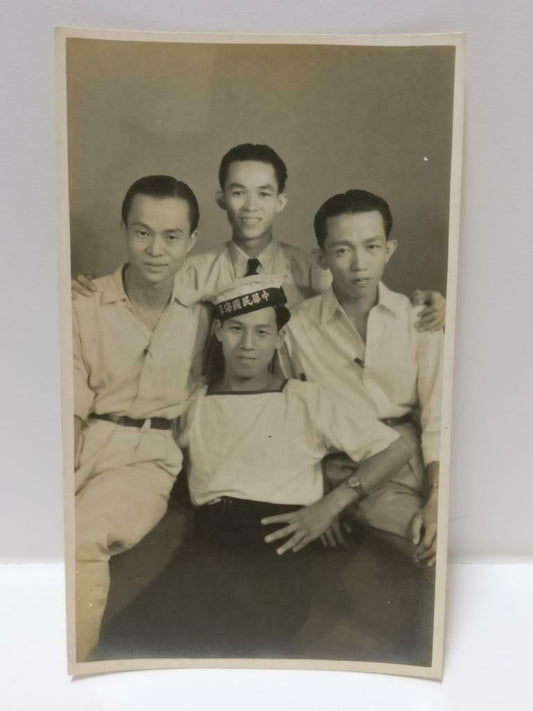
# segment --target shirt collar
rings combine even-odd
[[[344,313],[342,308],[333,290],[332,285],[323,293],[321,307],[320,318],[323,324],[325,323],[338,313]],[[378,300],[377,307],[385,309],[395,316],[398,315],[398,305],[396,301],[394,293],[389,290],[381,281],[378,285]]]
[[[119,267],[106,281],[102,287],[102,303],[105,304],[129,299],[124,289],[123,276],[123,272],[127,264],[124,264]],[[195,290],[183,284],[178,281],[178,275],[176,275],[171,300],[175,300],[185,307],[190,307],[200,300],[200,294]]]
[[[249,257],[233,240],[227,242],[227,247],[230,258],[236,272],[239,273],[244,270],[245,274]],[[265,248],[257,257],[264,272],[269,274],[274,272],[274,260],[278,250],[278,242],[273,238],[271,242]]]

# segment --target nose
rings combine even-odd
[[[156,233],[152,238],[147,248],[147,252],[152,256],[162,256],[165,251],[165,244],[161,236]]]
[[[355,249],[352,254],[351,265],[351,269],[354,271],[361,271],[366,269],[366,255],[364,251],[360,249]]]
[[[248,330],[244,330],[241,337],[241,341],[240,345],[243,350],[249,351],[254,349],[254,337],[253,332]]]
[[[244,208],[251,211],[257,209],[257,197],[256,195],[252,193],[248,193],[246,196],[244,204]]]

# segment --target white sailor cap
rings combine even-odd
[[[238,314],[242,314],[268,307],[285,307],[287,300],[281,284],[286,280],[284,275],[256,274],[236,280],[231,284],[209,297],[214,306],[215,318],[222,321]]]

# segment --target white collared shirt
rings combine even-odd
[[[156,417],[174,418],[180,414],[183,403],[192,391],[201,365],[200,355],[207,334],[208,314],[206,307],[198,302],[199,294],[175,281],[172,297],[154,330],[150,331],[139,317],[123,289],[123,265],[113,273],[93,281],[98,290],[93,296],[73,301],[73,342],[75,414],[84,421],[90,413],[124,415],[137,419]]]
[[[287,274],[283,285],[289,308],[293,308],[306,299],[327,289],[331,281],[330,272],[321,269],[314,254],[306,252],[296,247],[273,239],[267,247],[257,257],[260,263],[257,273],[276,274]],[[188,258],[180,273],[179,279],[185,284],[195,289],[205,296],[215,293],[227,286],[237,279],[246,276],[249,257],[238,247],[234,241],[230,240],[223,245]]]
[[[191,499],[195,505],[202,505],[222,496],[282,504],[311,505],[323,497],[322,458],[331,451],[345,451],[356,463],[385,449],[398,438],[397,433],[380,423],[365,408],[358,407],[313,383],[288,380],[279,391],[214,393],[209,394],[204,385],[192,398],[180,420],[179,446],[187,452]]]
[[[396,418],[411,413],[419,418],[422,431],[422,449],[425,463],[439,460],[440,434],[443,332],[418,332],[414,327],[420,307],[413,307],[404,295],[391,291],[380,282],[378,304],[371,309],[368,319],[366,345],[339,303],[331,287],[324,294],[307,300],[292,313],[284,346],[280,354],[282,369],[286,376],[306,379],[315,382],[355,402],[363,400],[374,412],[377,418]]]

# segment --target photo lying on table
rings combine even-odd
[[[59,28],[56,34],[58,185],[68,652],[70,674],[163,667],[216,667],[356,670],[440,678],[442,669],[451,409],[462,134],[464,37],[460,35],[353,36],[195,35]]]

